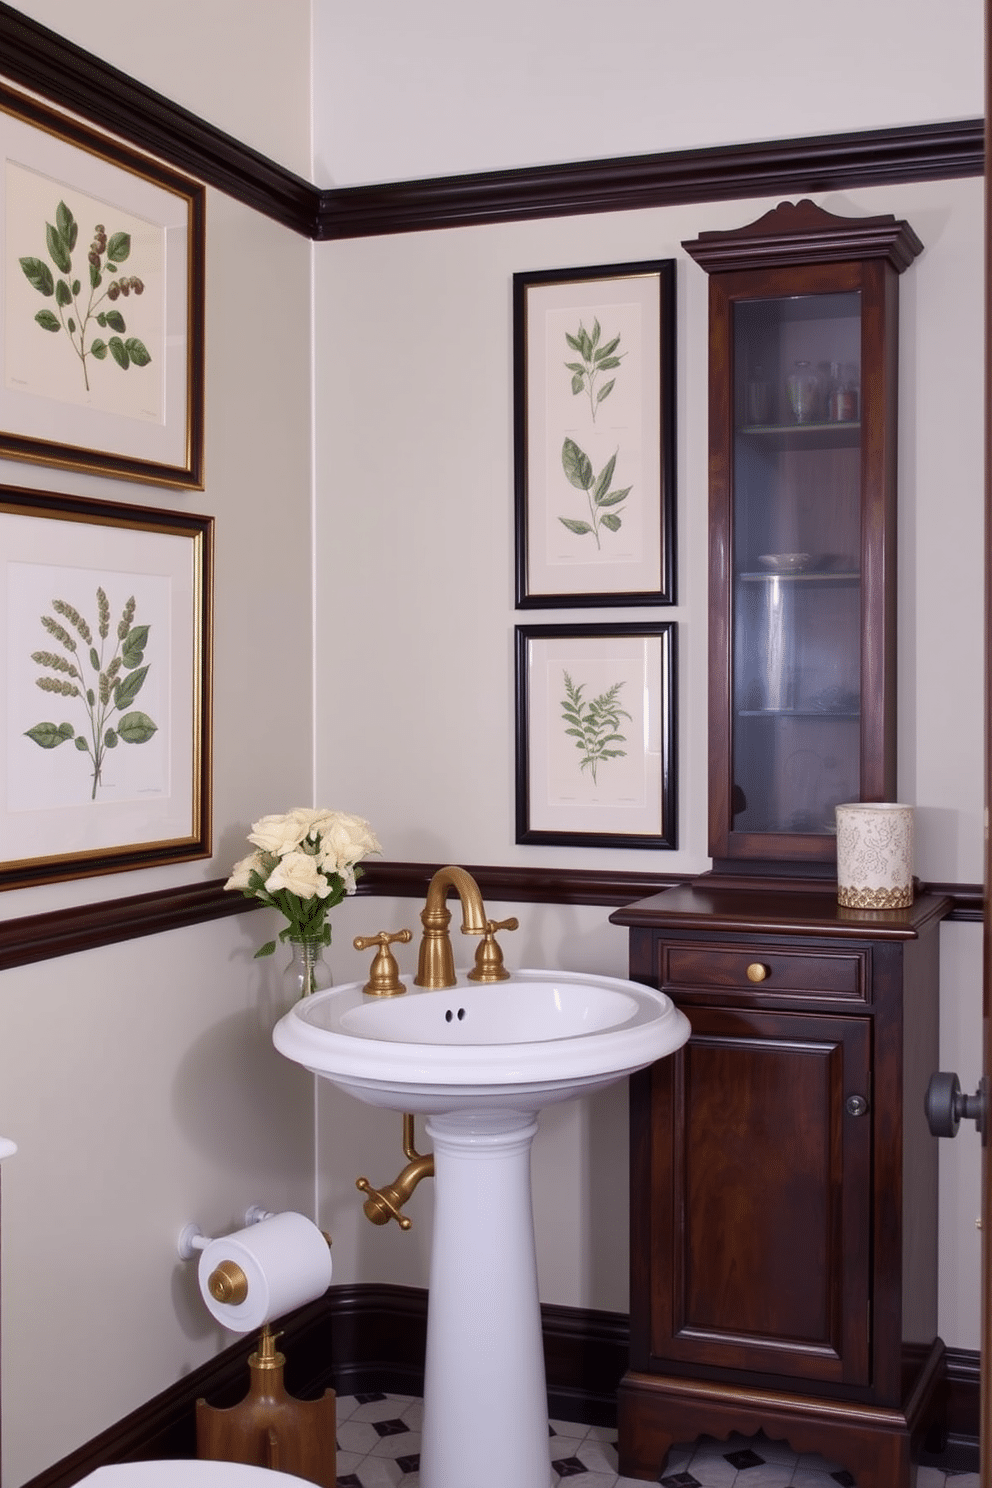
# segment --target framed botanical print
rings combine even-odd
[[[518,608],[674,603],[675,597],[675,269],[673,259],[595,268],[516,273],[513,282],[516,601]]]
[[[0,242],[3,246],[3,276],[0,285],[0,456],[167,486],[197,488],[203,486],[205,188],[166,166],[0,84]]]
[[[676,624],[646,622],[609,625],[538,625],[516,627],[516,842],[592,846],[675,848],[677,844],[675,738]]]

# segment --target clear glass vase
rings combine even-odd
[[[291,939],[289,943],[292,954],[291,959],[283,974],[283,983],[287,993],[297,1000],[334,985],[330,969],[324,960],[324,943],[318,939]]]

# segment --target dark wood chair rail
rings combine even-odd
[[[0,921],[0,970],[88,950],[116,942],[177,929],[257,909],[259,904],[223,888],[223,878],[159,891]],[[578,904],[616,908],[687,881],[696,875],[469,865],[487,902]],[[438,864],[399,862],[369,862],[358,888],[359,894],[421,899]],[[953,898],[952,920],[979,921],[983,918],[982,885],[931,883],[920,886]]]

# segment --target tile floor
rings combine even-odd
[[[337,1398],[337,1488],[417,1488],[422,1400],[391,1394],[364,1394]],[[708,1438],[673,1448],[660,1483],[666,1488],[830,1488],[855,1488],[855,1479],[842,1466],[817,1457],[796,1455],[786,1444],[759,1437],[717,1441]],[[550,1485],[567,1484],[569,1488],[644,1488],[641,1481],[618,1476],[615,1430],[551,1421],[549,1432]],[[978,1473],[948,1474],[933,1468],[920,1467],[917,1488],[978,1488]]]

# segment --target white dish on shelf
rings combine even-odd
[[[803,571],[812,561],[812,555],[808,553],[779,553],[777,554],[765,554],[759,555],[759,562],[765,567],[780,573],[794,573]]]

